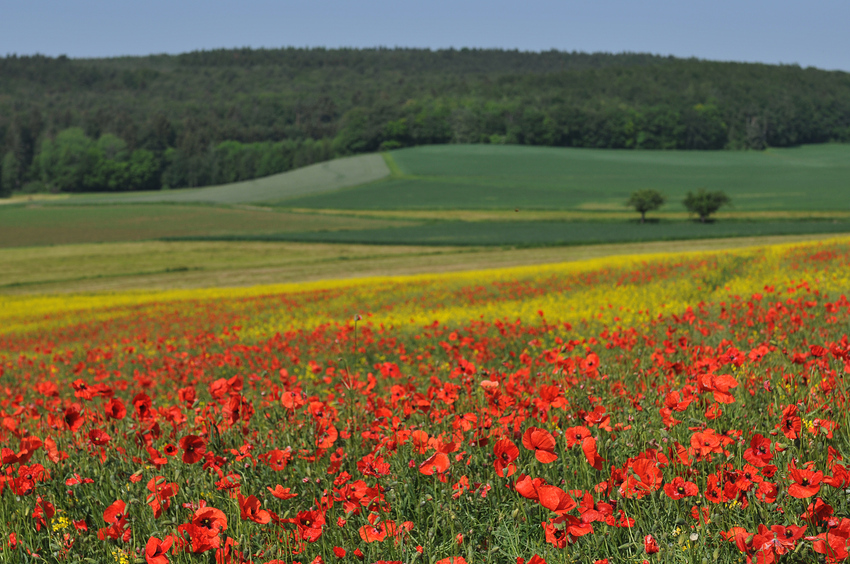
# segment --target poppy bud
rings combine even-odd
[[[659,546],[654,538],[650,535],[646,535],[644,539],[644,547],[646,554],[653,554],[659,552]]]

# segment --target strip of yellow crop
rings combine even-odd
[[[774,286],[780,289],[805,281],[815,284],[824,291],[847,291],[850,287],[850,272],[842,270],[814,270],[790,272],[781,266],[787,251],[800,245],[778,245],[769,247],[726,252],[715,251],[698,253],[631,256],[596,259],[583,262],[463,273],[431,278],[434,283],[444,282],[486,284],[532,277],[540,279],[554,275],[567,275],[604,269],[627,270],[639,268],[646,263],[691,258],[715,257],[719,263],[692,272],[690,276],[619,285],[603,285],[581,288],[565,293],[553,292],[530,298],[494,300],[475,305],[460,304],[438,307],[411,302],[400,295],[395,300],[403,305],[387,313],[371,312],[369,306],[377,297],[378,287],[371,294],[364,287],[356,297],[362,305],[362,313],[373,313],[368,319],[372,324],[399,327],[409,325],[420,327],[436,321],[448,325],[464,324],[474,320],[532,320],[542,311],[549,322],[568,322],[575,326],[588,321],[596,324],[631,326],[651,315],[682,312],[698,303],[722,300],[730,295],[747,295],[765,290],[765,286]],[[283,313],[265,323],[249,328],[246,334],[256,338],[292,329],[295,319]],[[731,277],[718,286],[709,288],[705,283],[742,260],[749,262],[745,277]],[[298,319],[298,324],[309,327],[328,322],[329,318],[318,311],[314,317]]]
[[[611,257],[569,263],[431,275],[368,278],[239,288],[41,296],[0,296],[0,334],[19,334],[84,322],[93,322],[130,316],[140,309],[151,312],[166,306],[175,307],[182,303],[202,316],[203,303],[215,302],[237,312],[246,307],[239,301],[264,296],[289,295],[322,291],[327,294],[299,308],[276,307],[271,299],[267,308],[260,308],[242,334],[248,340],[302,328],[312,328],[324,323],[349,321],[351,312],[369,314],[369,321],[375,325],[420,326],[437,321],[444,324],[458,324],[480,319],[491,321],[498,319],[536,319],[538,311],[543,311],[550,322],[568,322],[576,326],[583,321],[628,326],[646,318],[647,313],[679,312],[700,302],[719,300],[730,294],[745,295],[760,291],[767,285],[782,287],[805,280],[828,292],[850,288],[850,271],[815,268],[790,272],[781,266],[789,250],[795,248],[814,248],[814,245],[786,244],[740,250]],[[579,286],[565,292],[548,292],[535,296],[503,296],[470,304],[441,299],[465,287],[525,280],[540,283],[553,276],[565,277],[598,271],[639,271],[645,264],[714,258],[715,264],[698,268],[689,275],[615,285]],[[747,261],[746,277],[722,276],[724,272],[734,272],[741,261]],[[818,245],[847,244],[850,239],[842,238],[823,242]],[[711,285],[715,278],[723,283]]]

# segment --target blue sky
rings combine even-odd
[[[538,51],[552,48],[569,51],[643,52],[710,59],[795,64],[850,72],[850,0],[718,0],[697,2],[689,0],[529,0],[508,2],[500,0],[293,0],[287,1],[253,0],[230,1],[218,0],[0,0],[0,55],[36,53],[85,57],[171,53],[226,47],[269,47],[294,46],[355,47],[392,46],[441,48],[490,47]]]

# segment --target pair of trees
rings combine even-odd
[[[705,223],[710,215],[731,202],[730,198],[722,191],[711,192],[701,188],[694,192],[689,192],[683,202],[684,205],[689,212],[698,216],[701,222]],[[627,204],[641,214],[641,223],[645,222],[646,213],[660,208],[665,202],[664,195],[653,189],[646,189],[633,192]]]

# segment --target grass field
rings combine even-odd
[[[392,178],[334,192],[290,199],[284,204],[294,207],[346,209],[529,209],[622,210],[630,193],[637,189],[654,188],[667,195],[668,203],[663,210],[684,211],[681,202],[687,192],[703,187],[709,190],[723,190],[731,197],[736,210],[850,210],[850,145],[831,144],[756,152],[724,151],[630,151],[487,145],[448,145],[419,147],[392,151],[390,155],[401,174]]]
[[[817,221],[728,221],[704,224],[686,221],[639,224],[635,221],[601,221],[597,222],[579,221],[484,221],[480,222],[438,221],[417,225],[371,229],[357,229],[332,231],[294,231],[271,234],[254,235],[247,233],[230,235],[186,238],[201,240],[288,241],[371,244],[438,245],[536,246],[549,245],[571,245],[668,240],[780,235],[787,234],[850,233],[850,220]]]
[[[0,247],[9,247],[79,243],[128,241],[157,239],[162,237],[231,235],[241,233],[277,233],[291,230],[299,232],[316,228],[325,230],[348,229],[373,229],[410,223],[393,219],[376,219],[303,213],[291,213],[271,208],[257,208],[219,207],[204,205],[134,204],[110,205],[83,205],[67,206],[34,203],[27,205],[14,205],[0,206]]]
[[[82,197],[90,201],[109,203],[149,203],[158,202],[181,203],[246,204],[275,202],[295,197],[318,194],[374,181],[388,176],[390,171],[380,154],[368,154],[334,160],[315,164],[291,171],[262,178],[225,185],[193,189],[117,194],[93,194]],[[75,203],[77,197],[64,203]]]

